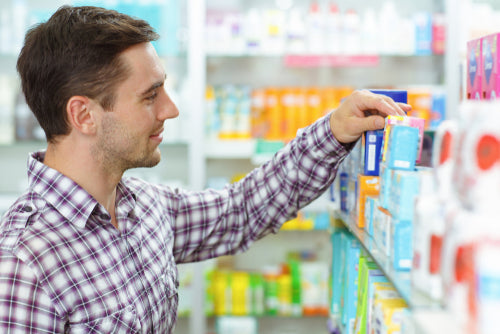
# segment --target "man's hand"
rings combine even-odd
[[[411,110],[411,106],[403,103],[396,103],[391,98],[384,95],[374,94],[367,90],[357,90],[347,97],[344,101],[330,116],[330,125],[332,133],[339,142],[345,144],[356,141],[365,131],[372,130],[382,129],[385,124],[384,118],[389,115],[402,115]]]

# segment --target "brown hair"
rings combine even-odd
[[[27,32],[24,44],[17,62],[17,69],[21,78],[22,89],[28,104],[44,131],[48,142],[54,141],[56,136],[68,134],[70,130],[66,113],[66,105],[71,96],[80,95],[97,100],[105,110],[111,110],[114,104],[116,85],[127,76],[127,68],[119,56],[126,49],[137,44],[156,40],[159,36],[147,22],[107,9],[88,6],[79,7],[63,6],[56,11],[47,22],[36,25]]]

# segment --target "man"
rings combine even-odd
[[[178,116],[178,110],[164,90],[166,74],[151,42],[159,37],[146,22],[101,8],[64,6],[45,22],[28,31],[17,65],[27,102],[37,118],[47,137],[47,150],[31,154],[28,163],[29,188],[11,207],[0,223],[0,332],[70,333],[171,333],[175,325],[178,287],[176,263],[199,261],[245,250],[256,240],[279,230],[280,226],[325,190],[333,180],[338,166],[364,130],[383,128],[383,115],[404,113],[410,106],[394,103],[391,99],[364,91],[355,92],[336,110],[307,128],[269,162],[252,172],[243,180],[220,191],[188,192],[121,176],[129,168],[155,166],[160,160],[160,145],[165,120]]]

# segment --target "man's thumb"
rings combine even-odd
[[[365,131],[383,129],[385,125],[385,120],[382,116],[376,115],[370,115],[372,116],[365,117],[363,120],[363,126],[365,129]]]

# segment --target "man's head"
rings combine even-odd
[[[119,57],[122,52],[135,45],[156,40],[159,37],[148,23],[114,11],[96,7],[75,7],[63,6],[53,14],[47,22],[39,24],[28,31],[23,48],[18,59],[17,66],[26,100],[45,132],[48,141],[53,142],[57,136],[69,134],[70,129],[66,112],[66,105],[71,96],[82,95],[95,100],[106,110],[112,110],[115,100],[115,89],[119,82],[128,76],[127,64]]]

